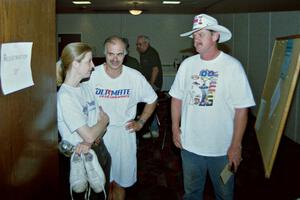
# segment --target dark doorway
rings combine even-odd
[[[81,34],[58,34],[58,56],[59,58],[64,47],[68,44],[72,42],[81,42]]]

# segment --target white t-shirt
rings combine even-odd
[[[233,133],[233,124],[235,108],[244,108],[256,105],[255,104],[248,81],[242,66],[239,61],[227,54],[221,52],[215,59],[208,61],[201,59],[199,54],[188,58],[184,60],[179,69],[173,84],[169,93],[173,97],[182,100],[181,121],[181,141],[184,149],[199,155],[208,156],[219,156],[226,155],[232,139]]]
[[[61,136],[63,140],[66,140],[72,144],[76,145],[84,140],[80,136],[76,131],[79,128],[85,125],[92,126],[96,124],[99,110],[92,92],[87,83],[81,83],[79,87],[74,87],[64,84],[62,84],[58,92],[57,97],[57,105],[58,125],[58,129]]]
[[[137,103],[142,102],[149,104],[153,103],[158,97],[150,85],[141,73],[133,69],[123,65],[122,72],[117,78],[112,78],[108,76],[104,69],[104,65],[99,65],[92,74],[89,82],[98,103],[109,116],[110,120],[106,133],[103,138],[106,146],[112,158],[111,181],[113,180],[123,187],[128,187],[132,185],[136,182],[136,168],[137,164],[136,159],[136,135],[125,129],[126,122],[135,118],[136,114]]]

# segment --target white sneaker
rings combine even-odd
[[[142,136],[144,139],[155,138],[159,137],[159,133],[156,131],[150,131],[152,132],[148,132]]]
[[[84,154],[85,160],[84,165],[85,163],[85,168],[87,173],[88,181],[90,185],[90,187],[95,191],[93,192],[99,193],[102,191],[104,191],[105,181],[105,176],[103,171],[99,163],[96,155],[94,151],[95,150],[90,149],[89,152],[90,153]]]
[[[69,177],[70,184],[70,193],[72,190],[77,193],[81,193],[85,191],[86,191],[88,183],[87,182],[87,176],[86,171],[84,167],[84,163],[82,157],[79,155],[75,153],[73,153],[70,160],[70,179]]]

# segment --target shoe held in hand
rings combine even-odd
[[[76,154],[78,153],[74,153],[71,155],[70,164],[70,179],[69,177],[70,184],[70,188],[71,192],[72,190],[77,193],[81,193],[85,191],[86,191],[88,183],[87,182],[87,176],[86,171],[84,166],[84,162],[81,156],[82,155]]]
[[[96,155],[94,151],[95,150],[90,149],[88,153],[84,155],[85,161],[84,159],[85,168],[87,173],[88,181],[90,185],[90,186],[94,191],[94,192],[98,193],[102,191],[104,191],[105,180],[105,176],[103,171],[99,163]]]

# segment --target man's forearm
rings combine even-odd
[[[150,83],[152,85],[154,85],[159,73],[159,68],[155,66],[155,67],[152,68],[152,71]]]
[[[237,147],[241,147],[241,144],[244,133],[246,128],[248,116],[248,108],[237,108],[239,109],[235,109],[234,126],[234,131],[231,145]]]
[[[172,98],[171,103],[171,112],[172,126],[177,127],[179,127],[180,122],[181,112],[182,101],[178,99],[174,98]]]
[[[155,101],[154,103],[150,104],[146,104],[143,110],[142,114],[141,114],[139,119],[144,121],[145,122],[147,121],[150,116],[151,116],[154,111],[156,107],[157,102]]]

